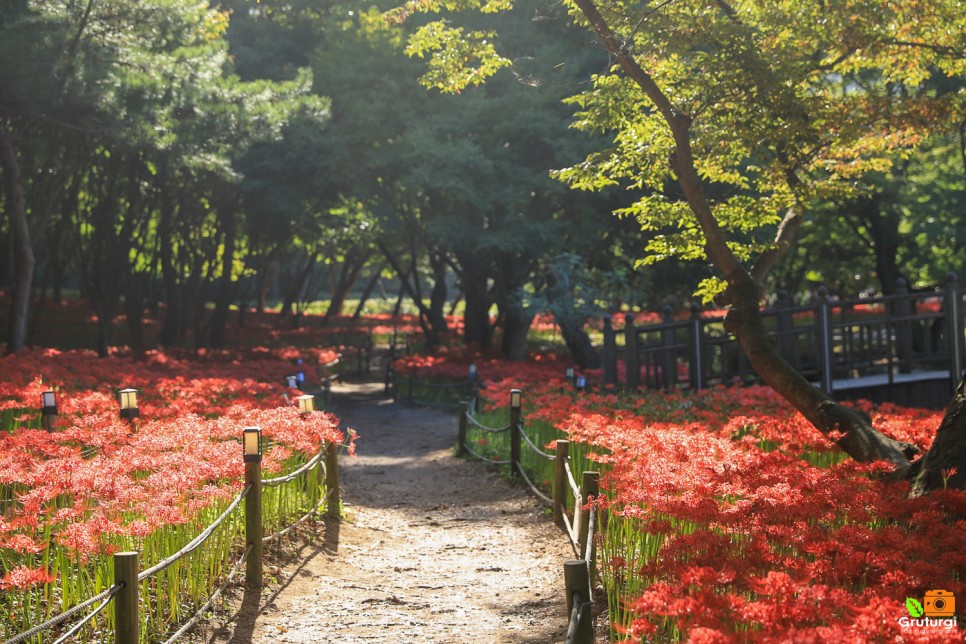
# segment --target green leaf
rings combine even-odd
[[[920,617],[924,614],[924,610],[922,604],[917,600],[913,598],[906,598],[906,606],[909,613],[911,617],[916,618]]]

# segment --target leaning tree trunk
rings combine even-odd
[[[29,302],[35,263],[26,216],[26,207],[20,168],[10,135],[4,130],[0,130],[0,168],[3,174],[12,235],[15,261],[9,327],[7,341],[7,352],[14,353],[21,351],[25,345],[28,326]]]
[[[911,496],[919,496],[930,490],[947,487],[960,489],[966,487],[966,377],[959,384],[946,410],[932,445],[928,452],[910,468],[909,477],[912,483]]]
[[[842,405],[813,386],[781,356],[769,338],[759,310],[759,288],[749,279],[731,284],[732,306],[725,320],[725,328],[735,335],[756,374],[794,407],[822,433],[832,436],[843,450],[857,460],[864,462],[881,460],[890,462],[901,468],[907,467],[914,450],[907,444],[888,438],[874,429],[868,416]]]
[[[769,340],[759,310],[761,284],[764,276],[788,250],[801,219],[801,215],[790,209],[778,229],[773,248],[760,256],[749,272],[731,250],[706,198],[691,146],[691,116],[678,111],[652,76],[637,62],[623,38],[618,38],[598,10],[594,0],[572,0],[587,19],[600,40],[626,74],[651,101],[666,123],[674,140],[674,152],[668,160],[704,238],[707,256],[725,278],[728,288],[722,300],[732,307],[725,321],[726,328],[735,335],[758,376],[797,409],[820,431],[833,439],[852,457],[863,462],[882,460],[895,464],[899,474],[910,474],[916,468],[910,465],[913,448],[884,436],[874,429],[868,417],[841,405],[814,387],[784,360]],[[950,455],[936,458],[962,469],[963,433],[961,385],[942,425],[943,441],[929,450]],[[921,468],[923,484],[936,482],[931,473],[934,468]]]

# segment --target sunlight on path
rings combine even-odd
[[[325,540],[305,550],[298,568],[287,570],[274,597],[263,591],[254,623],[241,614],[231,635],[222,631],[210,642],[308,642],[542,643],[563,641],[566,629],[562,569],[564,561],[574,556],[565,537],[555,528],[541,507],[520,488],[510,486],[496,473],[454,457],[456,415],[393,404],[380,398],[381,385],[344,385],[336,389],[335,412],[360,434],[357,457],[342,459],[342,481],[347,517],[340,525],[330,521]]]

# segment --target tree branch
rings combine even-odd
[[[789,208],[778,228],[773,247],[759,256],[751,270],[751,277],[760,285],[768,273],[788,252],[791,248],[795,237],[804,218],[803,212],[794,206]]]
[[[675,144],[675,152],[669,161],[692,211],[706,239],[706,253],[730,284],[749,280],[750,276],[730,249],[706,199],[695,165],[690,139],[691,118],[675,109],[651,75],[646,72],[618,40],[592,0],[574,0],[574,4],[582,11],[601,43],[615,59],[630,79],[636,83],[655,106],[672,132]]]

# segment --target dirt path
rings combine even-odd
[[[381,384],[339,385],[334,392],[335,413],[360,434],[357,457],[342,459],[342,491],[348,517],[344,521],[327,523],[324,537],[300,544],[291,564],[277,573],[278,583],[240,598],[228,624],[208,633],[204,642],[353,643],[357,642],[482,643],[546,643],[563,641],[566,629],[562,566],[573,554],[565,538],[552,526],[543,509],[519,487],[513,487],[484,466],[460,460],[453,455],[456,421],[454,414],[408,407],[381,399]]]

